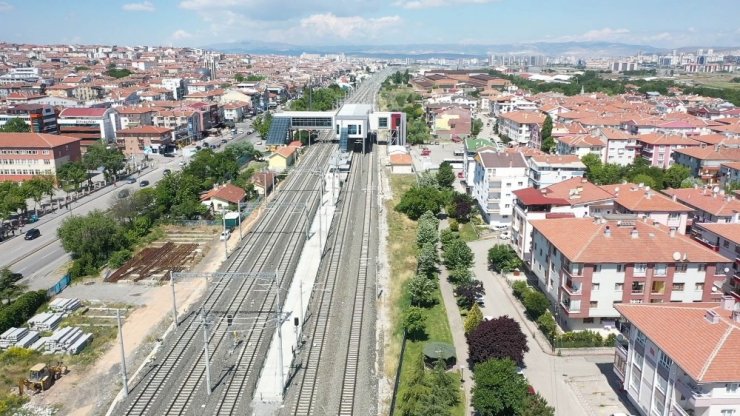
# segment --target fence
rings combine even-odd
[[[407,339],[405,329],[403,333],[401,349],[399,357],[399,362],[395,379],[393,390],[392,398],[390,406],[390,411],[389,415],[392,416],[394,415],[397,397],[400,382],[401,374]]]
[[[47,296],[50,297],[58,294],[62,292],[71,282],[71,274],[66,274],[53,286],[47,290]]]

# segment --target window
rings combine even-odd
[[[654,271],[654,276],[666,276],[667,272],[667,266],[668,265],[660,263],[662,264],[655,264]]]
[[[672,290],[675,291],[684,291],[684,283],[673,283],[672,286]]]
[[[728,264],[724,263],[717,263],[716,265],[714,274],[717,275],[724,275],[725,273],[725,269],[727,268],[729,272],[730,269]]]
[[[696,283],[695,286],[695,291],[703,291],[704,289],[704,283]]]
[[[519,186],[523,186],[523,181],[522,183],[521,181],[516,184]]]
[[[358,134],[357,129],[358,126],[353,124],[349,124],[347,128],[348,130],[348,134],[350,135],[354,135]]]
[[[721,416],[732,416],[736,415],[736,411],[733,409],[722,409],[720,413]]]
[[[379,128],[387,128],[388,126],[388,118],[386,117],[380,117],[379,120]]]
[[[725,248],[729,248],[729,241],[724,239],[723,240],[723,247]]]
[[[737,393],[738,389],[738,383],[729,383],[725,385],[726,392],[729,393]]]
[[[635,263],[634,265],[633,274],[636,276],[644,276],[646,273],[647,268],[647,264],[645,263]]]
[[[617,291],[622,291],[623,289],[623,283],[616,283],[614,288],[616,292]]]
[[[642,304],[643,302],[643,300],[641,299],[634,299],[630,300],[630,303],[633,304]]]
[[[637,334],[636,335],[636,342],[637,342],[644,345],[646,341],[646,335],[640,331],[638,330]]]
[[[617,264],[617,272],[620,273],[624,272],[624,265],[622,264]]]
[[[705,271],[706,269],[706,264],[702,263],[700,264],[698,264],[698,271]]]
[[[677,273],[685,273],[687,270],[687,264],[683,263],[678,263],[680,264],[676,264],[675,271]]]
[[[599,264],[593,266],[593,271],[596,273],[601,272],[601,268],[603,267]]]
[[[634,294],[642,294],[644,291],[644,282],[632,282],[631,291]]]
[[[592,291],[598,291],[600,288],[600,283],[593,283],[592,286]]]
[[[598,301],[590,301],[589,305],[591,309],[592,308],[597,308],[598,306]]]
[[[594,318],[583,318],[583,323],[586,324],[590,324],[594,323]]]
[[[670,213],[669,216],[669,220],[674,220],[679,218],[680,216],[680,214],[678,213]]]

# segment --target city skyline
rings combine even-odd
[[[610,2],[581,0],[540,3],[533,0],[349,0],[338,2],[327,0],[298,1],[236,0],[164,0],[99,2],[91,0],[73,0],[64,8],[51,7],[48,0],[25,2],[18,0],[0,0],[0,39],[6,42],[29,43],[134,44],[202,47],[213,44],[245,41],[278,42],[296,45],[407,44],[443,43],[448,44],[495,44],[512,43],[600,41],[652,46],[662,48],[693,47],[740,47],[740,31],[733,18],[740,13],[740,3],[730,0],[713,1],[712,7],[686,1],[674,2],[661,1],[641,2],[631,0],[620,2],[618,9]],[[691,19],[700,13],[703,19]],[[682,9],[680,14],[669,11]]]

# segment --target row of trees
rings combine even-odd
[[[410,75],[407,69],[404,73],[398,71],[384,80],[381,87],[381,96],[388,104],[388,111],[401,111],[407,114],[407,142],[411,144],[422,144],[427,142],[431,139],[430,129],[426,122],[424,109],[421,103],[421,96],[406,88],[410,79]]]
[[[423,354],[419,354],[409,364],[411,368],[410,375],[408,382],[409,387],[404,393],[399,404],[399,413],[403,416],[426,416],[430,415],[441,416],[451,415],[451,408],[459,403],[459,391],[455,382],[453,374],[447,373],[443,359],[438,361],[430,372],[426,367]]]
[[[332,84],[325,88],[320,88],[316,89],[311,87],[305,87],[301,97],[291,102],[290,109],[296,111],[328,111],[337,107],[339,101],[345,97],[347,91],[336,84]]]
[[[73,277],[95,274],[106,262],[112,267],[118,267],[130,258],[133,249],[151,230],[158,221],[173,219],[191,219],[202,216],[210,217],[215,214],[199,201],[201,193],[217,184],[232,181],[243,186],[249,195],[254,191],[248,178],[255,172],[252,168],[240,173],[238,159],[260,156],[249,142],[229,146],[222,152],[216,153],[209,149],[199,151],[182,171],[169,173],[153,187],[139,190],[124,198],[118,198],[107,212],[94,211],[84,216],[73,216],[65,219],[57,231],[64,249],[71,254],[74,261],[70,272]]]
[[[30,132],[30,127],[23,119],[15,117],[7,121],[5,125],[0,126],[0,133],[19,133]]]
[[[512,284],[512,291],[514,296],[521,301],[525,309],[526,314],[529,319],[535,322],[548,340],[552,343],[555,339],[557,335],[557,326],[554,318],[549,310],[550,303],[546,296],[540,291],[532,289],[525,281],[517,281]]]
[[[512,271],[520,269],[523,265],[523,263],[514,250],[507,244],[497,244],[489,249],[487,258],[489,267],[489,269],[493,270],[499,273],[508,273]]]
[[[625,166],[607,163],[602,163],[600,157],[594,154],[587,154],[581,160],[586,166],[586,176],[588,180],[598,185],[617,184],[626,181],[633,183],[642,183],[652,189],[659,190],[667,188],[693,187],[695,183],[689,168],[678,164],[671,165],[668,169],[664,169],[652,166],[643,158],[636,158],[633,163]]]
[[[255,74],[250,74],[246,76],[240,73],[236,73],[234,77],[235,81],[239,83],[246,82],[258,82],[264,80],[265,78],[264,76]]]

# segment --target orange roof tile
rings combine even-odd
[[[733,196],[723,195],[714,195],[711,189],[703,188],[684,188],[676,189],[671,188],[661,191],[667,195],[675,196],[678,201],[688,206],[711,214],[717,216],[730,216],[736,212],[740,212],[740,201]]]
[[[614,304],[615,309],[642,332],[674,361],[678,366],[699,383],[722,382],[740,382],[740,327],[730,317],[731,311],[725,310],[716,303],[672,303],[670,304]],[[721,316],[719,322],[712,324],[704,318],[709,309]]]
[[[78,138],[61,135],[38,133],[0,133],[0,147],[5,148],[51,148],[80,141]]]
[[[413,164],[411,155],[407,154],[391,154],[390,157],[390,161],[391,165],[402,166],[409,166]]]
[[[635,184],[628,183],[622,184],[604,185],[600,187],[616,197],[615,202],[634,213],[653,212],[690,212],[692,209],[678,202],[674,201],[670,198],[653,190],[647,190],[646,187],[640,187]]]

